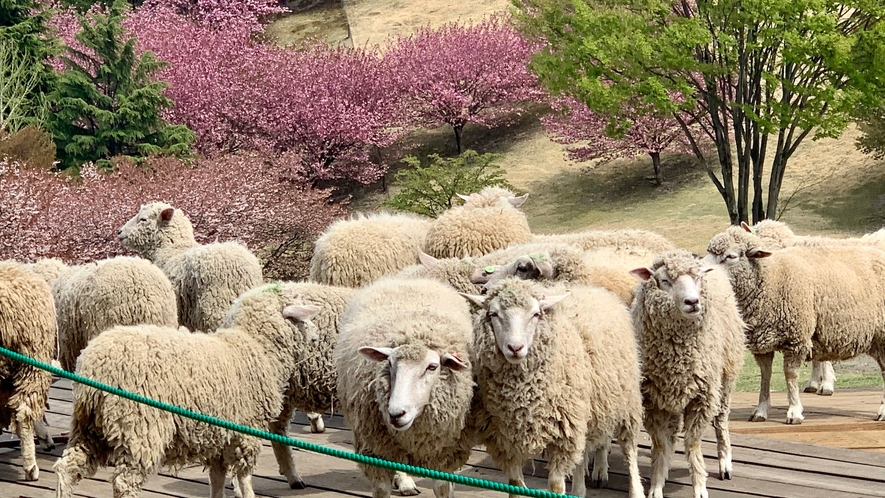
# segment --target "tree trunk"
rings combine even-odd
[[[786,165],[787,159],[779,144],[778,151],[773,160],[770,176],[768,194],[767,211],[768,217],[775,218],[777,215],[778,200]]]
[[[457,152],[459,156],[462,152],[462,133],[464,125],[460,124],[458,125],[453,125],[453,130],[454,130]]]
[[[660,152],[651,152],[650,155],[652,160],[655,178],[656,184],[659,186],[663,184],[663,179],[661,169]]]

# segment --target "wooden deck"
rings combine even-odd
[[[707,437],[703,448],[711,475],[707,484],[711,497],[786,497],[821,498],[885,496],[885,452],[885,424],[871,421],[882,394],[872,391],[844,391],[828,398],[805,394],[806,422],[797,427],[783,425],[785,394],[773,394],[772,421],[752,424],[745,422],[755,402],[755,395],[740,394],[735,397],[733,416],[734,480],[719,481],[714,439]],[[254,488],[258,497],[371,497],[369,485],[354,463],[299,450],[296,455],[299,472],[308,484],[305,490],[291,490],[279,474],[268,444],[261,455],[254,479]],[[6,434],[0,441],[0,498],[46,498],[55,496],[55,476],[51,467],[65,447],[61,443],[54,452],[37,451],[41,472],[38,482],[24,482],[17,440]],[[197,465],[175,475],[165,472],[149,480],[142,494],[144,498],[208,496],[208,475]],[[310,434],[305,416],[299,414],[290,428],[292,437],[344,449],[352,449],[352,439],[340,416],[327,416],[325,434]],[[52,433],[61,437],[67,433],[71,407],[70,381],[58,380],[51,389],[49,419]],[[605,498],[625,495],[627,482],[620,450],[615,447],[612,451],[610,481],[607,490],[590,490],[589,496]],[[679,451],[674,459],[670,477],[665,490],[666,497],[692,497],[685,456]],[[503,475],[485,452],[477,448],[462,473],[469,476],[505,482]],[[110,469],[102,469],[94,478],[81,482],[75,489],[75,497],[111,498]],[[540,460],[526,465],[527,484],[544,490],[546,484],[544,463]],[[649,472],[649,440],[644,436],[640,443],[640,470],[647,488]],[[460,497],[494,497],[503,494],[458,486]],[[424,497],[433,496],[428,480],[418,480]],[[806,443],[824,443],[832,446],[811,445]]]

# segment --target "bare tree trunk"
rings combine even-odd
[[[454,125],[453,128],[455,136],[456,146],[458,155],[462,154],[462,135],[464,124]]]
[[[650,155],[652,160],[655,178],[656,184],[659,186],[663,184],[663,179],[661,169],[660,152],[651,152]]]

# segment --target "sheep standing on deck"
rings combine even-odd
[[[179,323],[192,331],[212,332],[220,326],[228,309],[236,298],[245,291],[262,284],[262,276],[260,262],[246,247],[236,242],[229,242],[200,245],[195,241],[192,224],[182,211],[164,203],[156,202],[141,206],[141,210],[118,231],[119,238],[124,246],[130,248],[160,267],[170,280],[178,298]]]
[[[487,187],[478,193],[465,197],[465,204],[450,209],[441,214],[428,230],[423,251],[436,258],[462,258],[472,256],[480,256],[505,247],[512,243],[527,243],[532,236],[525,214],[518,209],[525,201],[528,194],[518,197],[508,190],[497,187]]]
[[[54,305],[49,287],[43,278],[18,264],[5,262],[0,264],[0,343],[3,347],[46,363],[51,363],[56,349],[56,321]],[[51,379],[51,373],[18,362],[6,357],[0,357],[0,429],[9,427],[20,439],[25,480],[38,480],[39,470],[36,460],[34,437],[35,424],[41,420],[45,411]]]
[[[335,354],[338,374],[338,393],[346,419],[353,429],[354,445],[357,453],[449,472],[457,471],[468,460],[473,444],[473,431],[467,427],[474,386],[470,363],[471,323],[467,303],[452,289],[435,280],[386,277],[356,292],[341,319],[339,340]],[[372,483],[373,498],[389,498],[393,472],[374,467],[362,466],[363,471]],[[447,498],[455,495],[449,482],[434,482],[435,496]]]
[[[73,371],[79,354],[89,341],[103,331],[119,325],[151,324],[170,327],[178,327],[176,296],[169,280],[159,268],[144,259],[131,257],[117,257],[88,264],[72,267],[59,278],[53,287],[58,323],[59,349],[58,359],[63,369]]]
[[[732,467],[730,436],[728,427],[731,393],[743,363],[745,342],[744,326],[727,275],[721,269],[703,265],[699,258],[683,249],[662,253],[649,268],[639,268],[630,272],[642,281],[631,311],[641,353],[643,402],[645,410],[644,425],[652,440],[652,468],[650,498],[662,498],[674,441],[679,427],[684,421],[685,435],[685,451],[690,467],[694,497],[707,498],[706,479],[707,473],[700,445],[703,432],[712,420],[716,434],[720,479],[731,479]]]
[[[330,225],[316,241],[310,267],[310,280],[323,284],[358,288],[369,284],[384,275],[392,274],[417,262],[417,253],[423,246],[432,220],[409,214],[382,214],[359,215],[354,219],[338,221]]]
[[[710,239],[706,260],[725,265],[744,320],[748,326],[747,343],[762,371],[759,401],[750,421],[767,420],[770,403],[770,381],[773,356],[776,351],[782,351],[784,358],[784,371],[788,388],[789,407],[786,420],[788,424],[800,424],[803,418],[798,386],[798,371],[803,361],[813,358],[823,361],[846,360],[865,352],[876,359],[885,376],[885,252],[866,246],[840,246],[828,245],[809,247],[794,246],[772,252],[768,250],[761,239],[739,227],[732,227]],[[885,421],[885,395],[875,419]]]
[[[483,308],[474,318],[474,352],[478,393],[476,426],[481,440],[513,485],[524,486],[523,467],[526,460],[544,452],[548,459],[550,492],[565,493],[565,476],[575,469],[572,493],[584,496],[588,455],[594,453],[593,484],[601,487],[608,479],[608,448],[614,435],[624,452],[629,476],[629,497],[640,498],[643,493],[637,462],[637,445],[642,411],[636,343],[628,310],[614,294],[600,288],[582,287],[548,289],[533,282],[510,277],[490,287],[485,296],[465,296]]]
[[[267,430],[282,410],[283,392],[297,364],[297,344],[316,339],[316,327],[309,319],[317,310],[278,284],[270,284],[244,293],[233,305],[231,311],[236,326],[222,329],[212,334],[186,334],[175,328],[150,325],[114,327],[92,340],[77,361],[77,374],[161,401],[244,425]],[[233,471],[244,498],[254,498],[250,477],[262,445],[259,439],[205,424],[75,383],[70,442],[62,457],[55,465],[58,481],[58,498],[71,498],[76,482],[94,475],[98,466],[111,464],[116,467],[112,479],[114,498],[137,497],[144,482],[162,466],[179,467],[199,462],[210,469],[210,497],[222,497],[226,472]]]

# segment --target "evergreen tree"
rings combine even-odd
[[[46,24],[51,13],[47,10],[39,8],[37,0],[0,0],[0,41],[10,43],[14,49],[16,60],[23,61],[25,66],[35,73],[36,85],[32,88],[23,108],[23,113],[30,119],[42,120],[46,96],[54,90],[55,72],[49,64],[49,58],[58,53],[60,46],[56,37],[51,36]],[[9,68],[2,67],[0,76],[7,79]],[[27,123],[17,123],[22,126]]]
[[[50,128],[55,138],[63,168],[79,165],[87,161],[105,163],[112,157],[119,155],[138,157],[155,154],[186,154],[196,135],[184,125],[168,125],[161,117],[161,113],[174,103],[163,95],[166,83],[153,80],[153,76],[167,64],[150,52],[136,54],[134,37],[128,36],[121,24],[127,2],[118,0],[105,13],[79,17],[81,29],[76,38],[83,49],[66,47],[67,55],[63,57],[66,69],[59,78],[58,86],[51,98],[54,108],[49,120]]]

